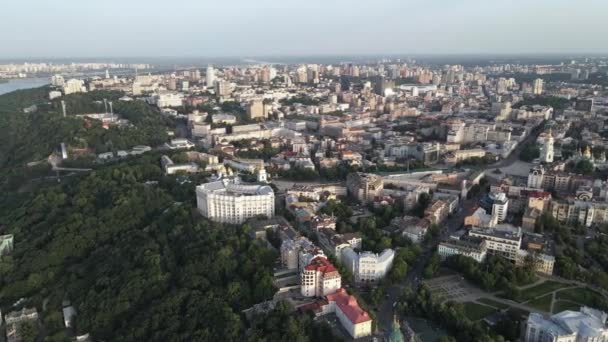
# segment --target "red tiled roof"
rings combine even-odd
[[[309,265],[305,267],[305,270],[310,271],[316,271],[320,272],[325,273],[337,272],[337,270],[326,258],[319,256],[315,258],[314,258]]]
[[[332,294],[326,296],[328,301],[330,302],[334,301],[337,306],[346,316],[352,323],[356,324],[366,322],[371,320],[371,318],[367,312],[360,308],[355,297],[350,295],[341,287],[336,293]]]

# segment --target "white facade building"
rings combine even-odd
[[[274,216],[275,207],[274,198],[274,192],[270,186],[250,185],[241,184],[238,178],[226,179],[200,185],[196,187],[197,201],[197,206],[202,215],[213,221],[235,224],[239,224],[252,217],[263,215],[269,217]]]
[[[540,160],[546,163],[552,163],[554,159],[554,139],[552,135],[552,131],[550,130],[546,137],[545,136],[543,147],[542,145]]]
[[[442,242],[438,246],[438,254],[443,259],[456,255],[461,255],[469,257],[480,263],[485,260],[487,253],[487,249],[485,240],[479,239],[470,239],[466,240],[450,239]]]
[[[558,313],[547,318],[538,313],[531,313],[527,319],[524,335],[522,339],[523,342],[601,342],[608,341],[608,328],[605,323],[608,315],[604,312],[587,307],[581,307],[579,312],[569,310]]]
[[[387,249],[379,254],[368,252],[357,253],[351,248],[346,247],[341,253],[341,261],[351,272],[355,276],[355,281],[361,283],[376,282],[385,277],[392,266],[395,254],[392,249]]]
[[[509,200],[504,192],[499,192],[497,193],[491,193],[490,196],[493,201],[492,210],[492,216],[496,217],[498,222],[502,222],[506,221],[508,208]]]

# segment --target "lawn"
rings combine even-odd
[[[544,296],[534,300],[526,303],[526,305],[539,310],[547,312],[550,312],[550,310],[552,299],[552,295],[550,294],[545,296]]]
[[[470,320],[475,321],[483,318],[497,311],[496,309],[483,305],[471,302],[463,303],[466,315]]]
[[[556,300],[556,301],[553,308],[553,314],[558,313],[567,310],[579,311],[580,307],[580,305],[565,301]]]
[[[510,306],[506,304],[498,302],[488,298],[481,298],[477,299],[477,302],[483,303],[501,310],[509,308]]]
[[[566,300],[588,306],[600,309],[604,306],[606,301],[604,297],[599,293],[590,289],[584,288],[577,288],[573,289],[569,289],[561,291],[556,293],[556,298]]]
[[[542,295],[564,287],[569,286],[569,285],[553,281],[546,281],[540,284],[526,289],[522,289],[520,297],[517,301],[520,302],[524,302]]]

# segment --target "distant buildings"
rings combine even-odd
[[[548,163],[552,163],[554,159],[554,139],[552,135],[552,131],[550,129],[547,135],[544,140],[544,142],[542,146],[540,158],[542,162]]]
[[[87,91],[83,80],[73,79],[69,80],[63,84],[63,91],[65,95],[69,95],[69,94],[85,92]]]
[[[249,119],[262,119],[267,118],[268,114],[266,110],[266,107],[261,99],[255,99],[251,101],[250,101],[248,105],[247,106],[247,114]]]
[[[215,71],[212,65],[208,65],[207,69],[206,70],[206,82],[205,82],[207,87],[213,87],[215,83]]]
[[[539,78],[538,78],[534,80],[533,87],[533,94],[536,95],[541,95],[543,92],[543,87],[544,83],[543,79]]]
[[[546,318],[542,315],[538,313],[530,313],[526,323],[524,332],[522,338],[522,342],[598,342],[608,340],[608,328],[605,323],[608,315],[604,312],[587,307],[581,307],[579,312],[569,310],[558,313]]]
[[[251,185],[241,184],[238,178],[225,179],[196,186],[197,206],[201,214],[213,221],[235,224],[239,224],[250,218],[257,216],[263,216],[270,217],[274,216],[275,207],[274,198],[274,193],[271,187],[266,185]]]

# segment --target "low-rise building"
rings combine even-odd
[[[516,261],[516,266],[524,266],[528,262],[532,263],[536,272],[541,273],[547,275],[552,275],[555,261],[555,257],[553,256],[542,253],[532,253],[528,251],[524,250],[519,250],[518,255]]]
[[[579,312],[569,310],[563,311],[546,318],[541,313],[530,313],[526,323],[522,338],[522,342],[596,342],[608,340],[608,328],[606,325],[606,320],[608,316],[605,312],[587,307],[581,307]]]
[[[469,257],[480,263],[485,260],[487,253],[487,245],[485,240],[478,238],[463,238],[461,239],[450,239],[441,242],[438,246],[438,254],[443,259],[456,255],[461,255]]]
[[[348,294],[344,289],[340,288],[334,293],[327,296],[327,307],[322,310],[328,313],[332,312],[335,313],[339,321],[352,338],[356,339],[372,335],[372,319],[366,311],[365,311],[359,306],[355,297]]]
[[[441,224],[447,217],[449,213],[449,208],[446,202],[442,200],[434,200],[424,212],[424,216],[433,224]]]

